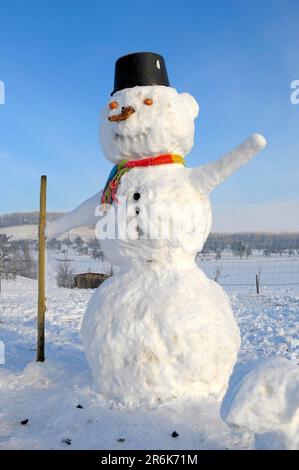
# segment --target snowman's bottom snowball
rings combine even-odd
[[[129,406],[154,405],[179,396],[202,397],[214,395],[220,398],[224,395],[240,347],[240,335],[227,296],[218,284],[208,279],[194,264],[190,269],[179,272],[166,269],[155,270],[152,266],[139,269],[133,267],[125,272],[120,271],[100,286],[89,303],[82,327],[82,334],[87,360],[91,369],[96,388],[105,398]]]

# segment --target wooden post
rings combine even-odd
[[[259,286],[259,276],[260,275],[256,274],[256,291],[258,295],[260,293]]]
[[[45,334],[45,313],[46,309],[45,298],[45,260],[46,248],[45,237],[46,213],[46,192],[47,178],[44,174],[42,177],[41,175],[40,198],[39,228],[38,236],[39,240],[38,274],[38,305],[37,328],[37,355],[36,360],[43,363],[45,359],[45,342],[44,338]]]

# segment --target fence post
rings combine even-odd
[[[258,295],[260,293],[259,284],[259,276],[260,275],[256,274],[256,291]]]
[[[37,355],[36,360],[39,362],[44,362],[45,358],[45,313],[46,309],[45,298],[45,250],[46,246],[45,239],[46,211],[46,194],[47,178],[44,174],[42,177],[41,175],[40,196],[39,230],[38,234],[39,240],[38,267],[38,304],[37,327]]]

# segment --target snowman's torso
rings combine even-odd
[[[133,168],[122,177],[117,192],[118,203],[113,203],[111,210],[97,223],[97,236],[101,241],[101,245],[107,257],[116,265],[126,265],[140,258],[148,261],[155,260],[168,262],[171,258],[177,269],[182,261],[188,258],[194,260],[197,252],[201,250],[211,228],[211,210],[209,198],[200,194],[192,185],[190,179],[190,170],[179,164],[172,164],[155,167],[139,168]],[[104,233],[105,231],[109,232],[109,236]],[[138,200],[134,199],[138,194]]]
[[[194,262],[195,252],[202,248],[210,228],[211,218],[209,200],[198,195],[189,182],[188,169],[175,165],[165,166],[157,168],[134,169],[123,176],[117,195],[119,199],[126,194],[130,207],[128,221],[137,235],[135,241],[126,235],[121,239],[108,239],[102,241],[103,250],[115,263],[120,265],[120,270],[98,288],[90,302],[83,322],[82,333],[86,354],[98,391],[107,398],[128,405],[153,404],[186,394],[192,396],[222,395],[225,391],[230,374],[235,363],[240,343],[239,334],[227,296],[219,285],[207,278]],[[170,237],[150,239],[150,228],[157,229],[157,224],[170,215],[170,227],[176,226],[179,219],[183,221],[182,233],[174,233]],[[154,203],[159,203],[158,216],[149,218],[146,214]],[[196,205],[198,217],[193,217],[192,203]],[[133,200],[136,193],[140,195],[138,201]],[[187,223],[192,216],[192,225]],[[155,209],[151,216],[158,213]]]

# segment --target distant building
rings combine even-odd
[[[109,274],[95,273],[87,272],[89,273],[84,273],[76,274],[74,277],[74,287],[81,289],[94,289],[98,287],[102,283],[112,275]]]

